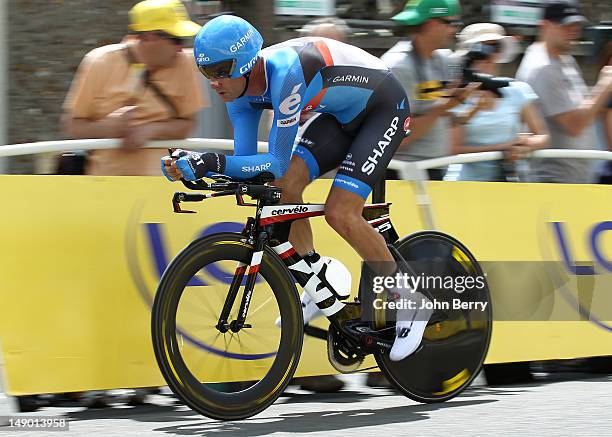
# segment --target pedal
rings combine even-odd
[[[339,323],[345,323],[351,321],[360,321],[362,316],[361,309],[361,304],[358,302],[346,302],[344,308],[334,315],[334,316]]]

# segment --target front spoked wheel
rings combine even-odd
[[[236,331],[220,328],[218,322],[230,288],[234,287],[238,292],[229,313],[228,324],[237,319],[246,282],[245,268],[250,262],[254,247],[246,242],[240,234],[223,233],[209,236],[195,241],[178,254],[165,271],[158,288],[152,310],[152,336],[155,355],[162,374],[173,392],[192,409],[210,418],[229,420],[243,419],[259,413],[273,403],[287,386],[298,365],[303,339],[303,321],[300,301],[294,282],[282,261],[269,247],[265,248],[254,289],[251,295],[244,327]],[[281,321],[280,330],[274,323],[279,316]]]
[[[492,327],[492,311],[489,289],[480,266],[471,253],[457,240],[441,232],[425,231],[409,235],[393,245],[412,270],[411,274],[418,277],[443,278],[442,287],[446,284],[454,284],[451,299],[441,299],[449,302],[449,308],[435,311],[425,331],[421,348],[405,359],[397,362],[391,361],[387,352],[379,352],[374,355],[381,370],[392,384],[405,395],[414,400],[427,403],[446,401],[462,392],[473,380],[482,368],[490,342]],[[394,322],[386,321],[384,314],[379,313],[374,323],[376,329],[392,326]],[[471,278],[468,282],[475,285],[468,290],[457,291],[458,278]],[[453,298],[459,298],[462,308],[453,308]],[[472,309],[466,308],[470,302],[480,302],[488,304],[484,307],[472,304]],[[433,290],[432,294],[435,299],[438,290]],[[467,280],[461,279],[464,286]]]

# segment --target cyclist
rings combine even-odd
[[[302,194],[306,186],[318,176],[338,167],[338,171],[325,204],[325,220],[367,261],[387,261],[381,275],[393,275],[397,268],[383,238],[362,217],[363,206],[376,181],[381,178],[398,145],[407,134],[410,122],[409,104],[404,89],[381,60],[356,47],[326,38],[314,37],[297,38],[262,49],[263,39],[258,31],[243,18],[225,15],[213,19],[204,26],[195,39],[194,54],[197,67],[211,82],[211,86],[225,102],[234,128],[234,155],[190,152],[179,149],[162,159],[162,170],[168,179],[197,180],[211,173],[221,173],[237,179],[248,179],[265,172],[271,172],[276,180],[273,184],[283,189],[282,203],[302,203]],[[396,338],[389,356],[394,360],[401,360],[417,349],[430,316],[431,310],[405,309],[397,311]],[[314,252],[312,232],[307,219],[293,222],[290,240],[296,251],[312,264],[320,257]],[[257,133],[259,120],[264,108],[273,109],[274,117],[269,139],[269,153],[257,154]],[[321,113],[304,124],[301,136],[296,139],[300,114],[311,111]],[[412,291],[398,288],[391,290],[396,298],[406,299]],[[410,298],[417,301],[427,299],[418,292]]]

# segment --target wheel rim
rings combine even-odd
[[[385,368],[391,380],[410,397],[419,401],[431,402],[449,399],[459,393],[470,384],[481,368],[489,346],[492,324],[489,292],[487,285],[476,298],[488,301],[487,311],[470,311],[450,310],[447,319],[428,326],[425,332],[422,344],[419,350],[402,361],[396,362],[390,360],[388,354],[378,354],[376,358],[381,368]],[[416,275],[422,273],[426,275],[432,273],[427,267],[429,259],[432,266],[444,259],[453,264],[455,274],[478,275],[484,278],[480,267],[474,258],[463,245],[450,237],[435,232],[423,232],[407,238],[398,243],[397,248],[406,261],[416,270]],[[440,270],[438,265],[434,270]],[[418,260],[416,264],[411,262]]]
[[[300,331],[292,326],[292,320],[301,315],[298,302],[288,305],[291,293],[274,292],[267,281],[278,286],[283,274],[279,269],[279,265],[269,256],[263,256],[260,273],[262,280],[256,284],[247,319],[254,328],[240,330],[238,334],[216,332],[216,339],[211,337],[212,327],[217,322],[224,298],[220,296],[220,290],[228,291],[229,285],[210,273],[222,271],[232,276],[238,262],[248,262],[252,247],[229,240],[220,252],[218,245],[214,250],[209,244],[199,253],[197,258],[183,260],[180,274],[176,274],[165,284],[166,288],[181,291],[160,300],[158,306],[160,317],[159,329],[160,341],[156,353],[163,374],[171,388],[190,406],[203,414],[219,418],[248,417],[275,400],[289,380],[295,370],[301,349]],[[280,330],[273,322],[280,312],[277,298],[282,300],[284,306],[290,311]],[[242,297],[241,291],[230,315],[235,316]],[[258,330],[267,334],[258,338],[252,333]],[[199,311],[195,308],[198,301],[203,310]],[[204,334],[201,327],[207,327],[209,334]],[[279,348],[290,352],[276,353]],[[203,290],[208,300],[202,300]],[[217,306],[215,316],[213,304]]]

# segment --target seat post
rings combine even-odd
[[[375,184],[372,191],[372,203],[385,203],[386,179],[383,175]]]

